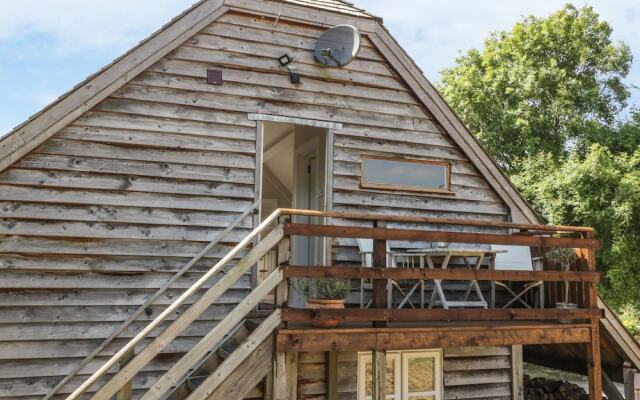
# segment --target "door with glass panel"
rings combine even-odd
[[[386,399],[403,400],[442,400],[442,350],[423,350],[415,351],[406,351],[386,352]],[[358,354],[358,400],[372,400],[373,381],[372,366],[372,357],[370,352],[364,352]]]

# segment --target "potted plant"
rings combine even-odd
[[[306,299],[306,308],[313,309],[344,309],[345,305],[346,297],[350,289],[350,284],[349,280],[330,278],[320,278],[316,279],[303,279],[298,282],[298,287]],[[312,325],[318,327],[335,327],[339,325],[339,320],[313,320]]]
[[[570,270],[571,264],[575,261],[576,257],[574,249],[568,248],[554,248],[547,253],[548,257],[561,264],[562,270],[566,272]],[[559,309],[576,309],[578,304],[569,302],[569,283],[565,281],[563,282],[564,290],[564,302],[555,302],[555,307]],[[562,323],[571,323],[571,320],[561,320]]]

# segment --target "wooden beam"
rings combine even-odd
[[[328,352],[327,375],[327,396],[328,400],[338,400],[338,352],[332,351]]]
[[[132,379],[124,385],[116,395],[116,400],[131,400],[133,393],[133,379]],[[119,369],[121,369],[133,359],[135,355],[135,351],[131,350],[120,360],[119,365]]]
[[[297,399],[297,379],[298,357],[298,353],[292,353],[276,352],[274,359],[274,379],[274,387],[273,400],[292,400]]]
[[[325,211],[294,209],[281,208],[282,214],[310,216],[320,216],[359,220],[397,222],[409,222],[440,225],[447,225],[470,226],[501,229],[500,228],[519,230],[537,230],[549,233],[556,232],[574,233],[585,232],[593,232],[593,228],[588,227],[572,226],[548,225],[528,224],[480,220],[430,217],[423,217],[396,215],[331,211]]]
[[[511,362],[512,384],[512,400],[524,400],[524,382],[523,359],[523,352],[522,345],[511,345]]]
[[[383,270],[387,269],[387,244],[386,240],[374,239],[373,242],[373,253],[372,257],[373,269],[378,270]],[[374,280],[372,289],[373,293],[373,307],[379,309],[385,309],[388,307],[387,290],[387,281],[381,280]],[[385,223],[376,221],[374,225],[377,229],[382,229],[385,227]],[[384,326],[384,322],[375,321],[373,326]]]
[[[217,367],[215,371],[206,378],[205,381],[194,390],[189,397],[189,400],[205,400],[209,398],[214,394],[218,387],[222,385],[242,363],[246,361],[259,347],[265,340],[273,340],[272,333],[280,323],[281,319],[280,310],[277,309],[273,314],[266,319],[242,342],[240,346],[236,349]]]
[[[269,337],[261,343],[257,349],[237,368],[231,374],[228,378],[223,381],[207,400],[228,399],[243,399],[259,384],[262,379],[271,374],[273,365],[273,360],[274,342],[273,337]]]
[[[197,343],[160,378],[153,385],[139,400],[158,400],[186,374],[190,371],[193,366],[207,354],[209,350],[222,340],[224,336],[228,333],[275,288],[282,283],[282,276],[279,270],[276,270],[245,298]],[[236,271],[231,269],[219,282],[228,277],[237,280],[231,273]],[[280,314],[276,310],[272,316],[280,321]],[[180,332],[185,329],[186,326],[180,326]],[[163,334],[169,331],[169,334],[176,334],[168,330],[163,332]],[[270,243],[269,247],[273,247],[274,243]],[[152,353],[148,353],[146,357],[150,357]],[[167,342],[159,342],[163,344]]]
[[[367,238],[376,240],[396,240],[459,243],[516,245],[536,247],[587,248],[594,249],[600,247],[600,241],[595,239],[544,237],[538,237],[477,233],[396,229],[336,226],[337,225],[324,225],[287,223],[285,227],[285,235],[291,235],[312,236],[342,238]]]
[[[588,309],[513,309],[340,309],[332,310],[328,309],[322,310],[282,308],[282,320],[290,322],[306,322],[322,320],[337,320],[344,323],[368,322],[373,321],[398,322],[471,321],[534,321],[557,320],[578,320],[591,319],[600,315],[602,311],[596,308]]]
[[[372,400],[386,400],[386,353],[383,351],[372,351],[372,373],[373,377],[372,382],[373,386],[372,391]]]
[[[429,348],[442,348],[480,346],[501,346],[521,344],[587,343],[591,341],[591,324],[519,324],[475,323],[471,326],[463,326],[452,324],[436,327],[369,328],[337,329],[283,329],[278,332],[276,348],[281,352],[348,351],[399,350]]]
[[[387,279],[430,280],[436,279],[458,281],[478,280],[483,281],[533,281],[560,282],[564,281],[573,282],[591,282],[596,283],[600,281],[602,276],[601,272],[563,271],[526,271],[492,270],[444,269],[409,268],[389,269],[343,266],[325,267],[288,266],[281,267],[285,278],[341,278],[386,280]]]
[[[601,359],[600,336],[600,317],[595,317],[591,319],[591,341],[586,345],[588,366],[589,394],[590,400],[602,400],[602,372]],[[592,272],[596,271],[596,252],[594,248],[588,248],[584,246],[577,253],[582,256],[586,262],[586,270]],[[591,282],[588,286],[587,298],[585,303],[587,307],[597,307],[598,302],[597,285]],[[593,233],[589,232],[582,235],[588,240],[594,237]]]
[[[591,341],[586,345],[587,351],[589,390],[589,400],[602,400],[602,378],[601,355],[600,343],[599,322],[597,319],[593,319],[591,326]]]

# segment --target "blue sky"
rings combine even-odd
[[[5,133],[79,82],[130,48],[192,4],[195,0],[23,0],[4,2],[0,16],[0,136]],[[459,53],[473,47],[479,48],[490,32],[508,29],[518,20],[529,14],[546,15],[562,7],[567,1],[544,0],[352,0],[358,5],[384,18],[386,25],[422,68],[430,80],[438,81],[440,69],[451,66]],[[622,40],[629,44],[637,60],[628,79],[631,84],[640,84],[640,3],[636,0],[593,0],[589,2],[614,28],[614,40]],[[640,90],[634,90],[631,103],[640,107]],[[576,0],[575,5],[580,6],[587,3]]]

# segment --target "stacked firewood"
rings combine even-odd
[[[525,374],[524,379],[524,384],[525,400],[588,400],[588,395],[584,389],[577,385],[569,382],[542,378],[531,378]]]

